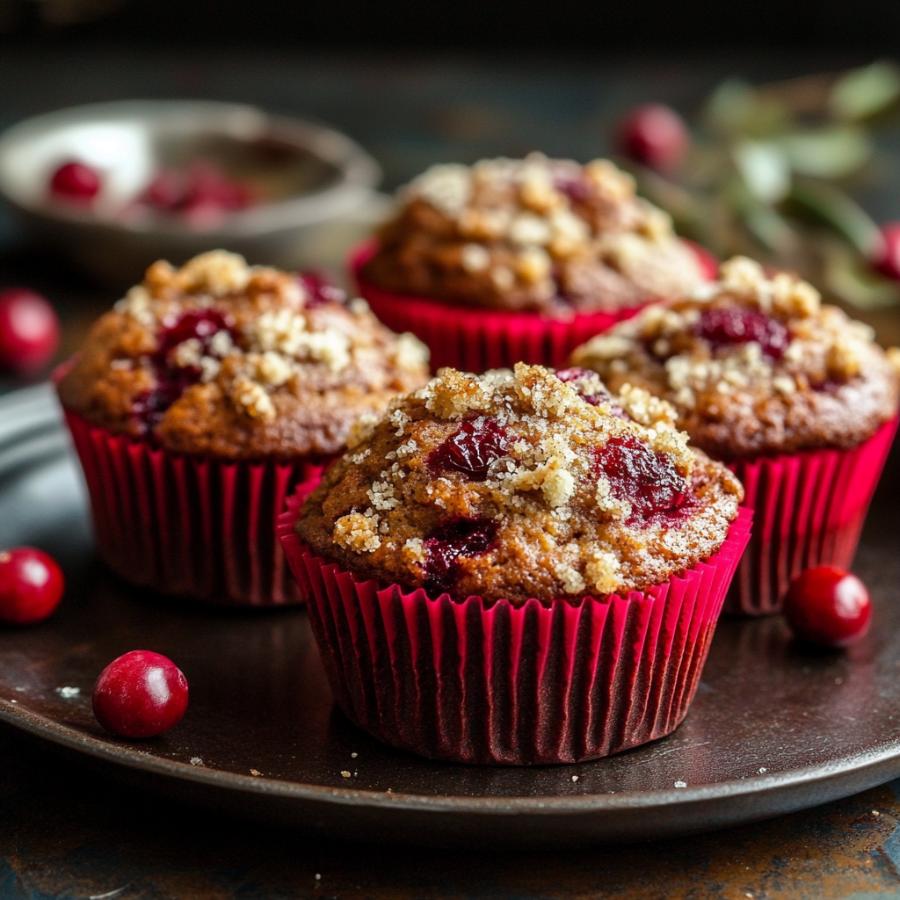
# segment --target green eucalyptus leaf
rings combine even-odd
[[[871,144],[863,129],[848,125],[788,134],[779,140],[778,145],[793,170],[800,174],[828,179],[845,177],[857,171],[870,160],[872,152]]]
[[[789,119],[788,111],[783,104],[772,98],[764,97],[747,83],[732,78],[720,84],[714,91],[704,108],[703,117],[705,123],[712,132],[726,135],[765,136],[781,129]]]
[[[880,61],[862,68],[852,70],[837,80],[833,87],[830,99],[830,107],[833,114],[839,118],[855,120],[867,118],[883,111],[897,102],[900,97],[900,68],[891,62]]]
[[[788,160],[778,145],[769,142],[757,141],[742,141],[735,146],[733,150],[735,164],[748,191],[759,201],[769,204],[779,202],[786,194],[790,186],[791,176]]]
[[[897,305],[899,298],[896,284],[874,272],[868,262],[846,246],[828,245],[825,249],[824,259],[823,284],[829,292],[862,309],[882,308]]]
[[[786,198],[788,206],[799,215],[840,235],[846,240],[863,256],[869,257],[879,242],[879,230],[877,225],[858,203],[838,188],[821,182],[804,180],[795,182]]]

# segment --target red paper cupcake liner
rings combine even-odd
[[[98,553],[111,569],[129,582],[161,592],[219,604],[262,607],[301,603],[297,582],[290,576],[276,531],[277,517],[300,482],[312,487],[324,468],[320,462],[223,462],[174,454],[144,442],[115,434],[92,425],[73,412],[64,410],[88,489]]]
[[[299,497],[280,519],[280,533],[288,561],[307,599],[311,623],[336,701],[353,722],[385,743],[429,757],[471,763],[513,764],[568,763],[609,755],[667,735],[682,722],[694,695],[726,593],[749,536],[752,512],[742,509],[717,555],[664,584],[629,595],[543,603],[535,599],[516,605],[504,600],[490,603],[475,595],[458,602],[446,594],[430,598],[423,589],[407,591],[396,584],[384,587],[357,577],[311,552],[294,532]]]
[[[635,315],[646,303],[614,311],[574,315],[567,319],[551,318],[534,313],[502,312],[468,308],[426,298],[392,293],[374,286],[363,277],[362,269],[376,251],[376,244],[370,240],[351,252],[349,264],[360,294],[369,304],[376,316],[390,328],[398,332],[411,331],[430,348],[432,369],[451,366],[467,371],[480,372],[493,368],[505,368],[521,362],[558,367],[565,366],[572,351],[592,337]],[[705,276],[714,276],[715,267],[710,254],[702,248],[691,245],[701,262]]]
[[[810,566],[829,564],[849,568],[852,564],[867,511],[897,430],[898,420],[893,419],[881,427],[870,439],[849,450],[819,450],[732,463],[730,467],[745,486],[745,503],[754,509],[753,536],[725,604],[725,612],[748,615],[763,615],[780,612],[783,597],[792,578]]]

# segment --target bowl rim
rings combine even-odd
[[[352,138],[332,127],[311,119],[271,112],[254,104],[214,100],[174,99],[135,99],[92,103],[58,109],[21,120],[0,133],[0,198],[21,212],[50,222],[145,238],[182,239],[201,237],[206,240],[252,237],[315,223],[338,216],[352,209],[363,195],[371,193],[381,180],[381,168],[371,155]],[[117,220],[76,207],[55,206],[41,200],[25,203],[10,187],[11,174],[7,161],[10,153],[50,130],[99,119],[122,119],[127,117],[168,120],[199,128],[219,122],[224,133],[230,120],[233,127],[253,125],[305,150],[338,172],[335,182],[301,195],[291,196],[230,214],[221,225],[203,229],[192,228],[175,218],[151,217],[133,220]]]

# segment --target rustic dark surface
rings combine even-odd
[[[304,839],[294,831],[196,813],[162,799],[128,791],[81,766],[76,766],[2,731],[0,743],[0,896],[79,897],[102,895],[129,897],[208,896],[566,896],[827,897],[896,895],[900,890],[900,786],[894,784],[815,810],[709,835],[622,848],[518,853],[386,849]],[[136,54],[96,47],[39,52],[13,48],[0,53],[0,80],[21,88],[5,91],[0,113],[0,128],[27,115],[73,103],[141,96],[192,96],[261,102],[275,109],[312,115],[343,127],[368,146],[385,166],[389,187],[435,160],[521,152],[537,146],[550,152],[589,158],[606,148],[608,116],[637,100],[661,97],[690,111],[716,80],[735,71],[754,77],[770,77],[839,66],[858,60],[755,56],[734,59],[725,54],[688,64],[673,60],[499,61],[316,58],[286,52],[196,57],[184,52]],[[67,347],[74,347],[89,318],[112,299],[48,257],[22,245],[10,223],[0,219],[0,283],[27,283],[47,291],[67,320]],[[893,193],[884,190],[866,199],[879,217],[897,216]]]

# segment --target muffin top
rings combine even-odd
[[[302,277],[268,268],[250,267],[238,256],[216,250],[194,258],[178,270],[160,260],[147,269],[145,279],[94,324],[80,353],[58,386],[63,405],[91,423],[130,437],[146,438],[171,451],[233,459],[330,455],[342,449],[352,424],[360,414],[383,411],[393,396],[420,386],[427,380],[426,350],[413,336],[395,336],[376,320],[363,300],[347,302],[341,291],[312,276]]]
[[[359,428],[346,455],[336,462],[304,505],[296,527],[301,538],[315,552],[375,581],[425,587],[433,596],[448,590],[459,600],[469,595],[520,602],[532,597],[545,601],[647,588],[706,559],[720,547],[742,499],[742,487],[726,468],[687,446],[687,435],[674,429],[672,408],[635,388],[612,397],[595,374],[576,370],[559,371],[519,363],[513,372],[498,369],[478,377],[445,368],[423,389],[394,401],[383,418]]]
[[[610,162],[600,159],[585,165],[532,154],[523,160],[498,159],[481,161],[472,166],[444,165],[431,168],[400,192],[398,212],[379,230],[376,254],[364,267],[363,278],[386,290],[497,310],[536,311],[555,316],[616,309],[683,293],[703,280],[697,255],[675,236],[668,215],[637,196],[633,179]]]
[[[822,305],[817,290],[788,273],[766,274],[759,264],[745,258],[735,258],[721,266],[720,282],[705,287],[690,297],[651,308],[575,350],[572,364],[595,370],[614,389],[637,386],[669,401],[677,409],[679,426],[688,432],[693,443],[721,459],[819,448],[852,446],[867,438],[897,412],[899,351],[884,351],[874,343],[872,329],[847,317],[838,307]]]

